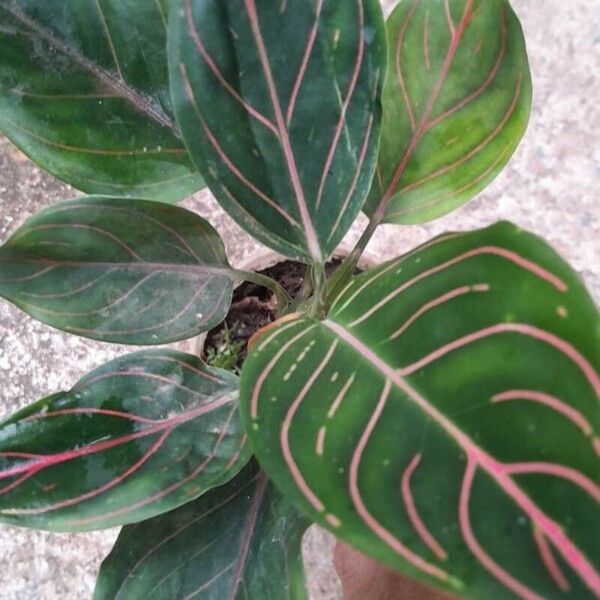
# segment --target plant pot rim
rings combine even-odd
[[[237,268],[247,271],[259,272],[274,266],[279,263],[294,260],[266,247],[263,247],[258,249],[251,255],[240,261]],[[205,332],[194,338],[177,342],[173,347],[178,350],[197,356],[202,356],[204,350],[204,346],[209,332]],[[370,268],[378,264],[375,255],[367,250],[361,257],[359,261],[359,268],[366,269]],[[342,259],[349,255],[353,248],[352,244],[343,242],[330,257],[330,259]]]

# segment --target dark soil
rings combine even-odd
[[[248,341],[256,331],[268,325],[275,320],[277,307],[277,303],[273,293],[268,289],[250,282],[244,282],[234,292],[232,304],[225,321],[209,332],[207,338],[203,354],[204,360],[209,347],[218,353],[226,340],[225,331],[229,331],[229,343],[233,345],[241,341],[244,345],[238,355],[237,366],[239,370],[246,358]],[[260,272],[278,281],[294,299],[303,287],[307,265],[293,261],[284,261]],[[341,262],[338,258],[326,264],[326,271],[329,276]]]

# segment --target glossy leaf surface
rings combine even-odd
[[[390,67],[384,93],[384,121],[382,129],[382,142],[375,181],[366,205],[367,214],[373,214],[381,203],[386,207],[385,222],[418,223],[434,219],[456,208],[473,197],[498,175],[515,150],[525,131],[531,110],[532,89],[525,44],[521,27],[507,0],[402,0],[387,22]]]
[[[380,97],[385,71],[385,28],[378,0],[296,0],[281,3],[268,0],[236,0],[218,3],[205,0],[179,0],[180,10],[174,13],[169,55],[175,109],[192,157],[217,199],[242,227],[266,244],[287,255],[318,263],[334,249],[361,209],[371,184],[378,143],[381,116]]]
[[[201,217],[182,208],[149,201],[100,197],[88,197],[58,204],[39,213],[25,223],[0,249],[0,294],[40,321],[73,334],[109,342],[145,345],[154,345],[194,337],[221,322],[226,315],[230,304],[235,274],[228,265],[223,245],[216,231]]]
[[[577,276],[545,243],[505,222],[482,231],[444,236],[412,254],[355,278],[322,323],[302,318],[282,325],[257,339],[242,374],[242,414],[261,464],[276,484],[314,519],[357,548],[404,573],[466,598],[563,598],[593,598],[599,592],[600,524],[600,426],[600,321],[597,310]]]
[[[174,117],[170,97],[166,54],[168,2],[164,0],[0,0],[0,129],[22,150],[45,169],[75,187],[88,192],[176,201],[205,185],[189,159]]]
[[[131,354],[106,364],[83,378],[69,391],[56,394],[24,409],[0,424],[0,520],[16,525],[55,531],[86,531],[140,521],[171,510],[228,481],[240,470],[250,456],[238,411],[238,379],[227,372],[207,367],[195,357],[164,349]]]
[[[95,593],[94,600],[132,600],[150,598],[161,600],[196,598],[200,600],[264,600],[270,598],[281,600],[306,600],[301,549],[302,536],[309,523],[290,506],[254,464],[250,465],[226,485],[212,491],[175,511],[152,520],[124,528],[112,552],[102,565]]]

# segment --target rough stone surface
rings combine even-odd
[[[451,215],[425,226],[400,228],[388,225],[380,229],[369,248],[373,256],[393,257],[443,231],[482,227],[500,219],[508,219],[545,237],[581,273],[596,299],[600,299],[600,212],[596,195],[600,178],[600,149],[595,136],[600,129],[600,14],[597,0],[512,0],[526,31],[535,85],[535,105],[532,121],[524,142],[504,173],[476,200]],[[4,302],[0,304],[0,418],[48,393],[71,386],[84,372],[126,351],[124,347],[94,343],[62,334],[34,321]],[[0,600],[84,600],[91,597],[98,565],[116,537],[116,530],[75,536],[38,533],[0,525]],[[73,191],[38,170],[6,141],[0,138],[0,241],[4,239],[29,216],[49,203],[75,195]],[[311,592],[313,600],[334,600],[340,598],[339,585],[330,568],[331,537],[315,530],[305,542]],[[208,194],[200,194],[185,203],[208,218],[224,236],[232,261],[237,264],[260,250],[218,207]],[[360,220],[347,239],[355,240],[365,222]]]

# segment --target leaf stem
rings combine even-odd
[[[292,299],[283,286],[273,279],[263,274],[250,271],[238,270],[234,270],[235,274],[242,278],[246,281],[251,282],[266,288],[273,292],[276,298],[278,307],[278,316],[284,315],[292,300]]]
[[[351,252],[333,274],[329,281],[327,297],[328,305],[332,304],[341,292],[358,265],[360,259],[376,230],[382,222],[387,208],[387,203],[382,202],[371,218],[368,225],[361,236],[354,248]]]
[[[321,319],[325,314],[327,306],[327,276],[324,264],[314,264],[309,271],[309,276],[312,283],[313,295],[310,303],[309,312],[309,316],[316,319]]]

